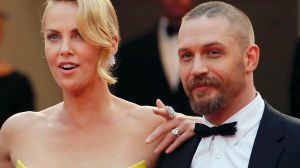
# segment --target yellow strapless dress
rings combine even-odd
[[[127,168],[147,168],[146,162],[145,161],[141,161],[137,163]],[[16,164],[16,168],[28,168],[19,160],[17,160]]]
[[[16,168],[28,168],[19,160],[17,160],[16,164]]]
[[[147,168],[146,162],[144,161],[145,160],[141,161],[127,168]]]

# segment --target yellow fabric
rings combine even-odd
[[[141,161],[137,163],[127,168],[147,168],[146,162],[145,161]]]
[[[127,168],[147,168],[146,162],[145,161],[141,161],[137,163]],[[19,160],[17,160],[16,164],[16,168],[28,168]]]
[[[16,164],[16,168],[28,168],[19,160],[17,160]]]

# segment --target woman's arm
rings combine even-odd
[[[195,135],[194,131],[195,123],[202,123],[202,117],[197,117],[187,116],[180,113],[176,113],[174,117],[170,116],[167,111],[165,107],[166,107],[162,102],[159,98],[156,102],[157,108],[152,111],[157,115],[159,115],[165,119],[166,121],[155,129],[148,137],[146,140],[146,143],[151,143],[161,138],[158,138],[162,136],[166,135],[165,136],[161,142],[157,147],[154,152],[157,153],[164,151],[167,153],[170,153],[187,140],[194,136]]]
[[[3,125],[0,131],[0,168],[11,168],[14,166],[11,163],[9,147],[9,135],[10,133],[8,128],[9,126],[8,121],[6,121]]]

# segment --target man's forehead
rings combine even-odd
[[[221,34],[225,32],[228,33],[228,31],[233,31],[232,29],[232,25],[227,19],[222,17],[218,17],[210,18],[205,16],[201,16],[201,17],[194,18],[184,21],[181,26],[178,36],[179,39],[187,37],[187,34],[193,36],[191,37],[206,35],[215,35]]]
[[[224,25],[222,27],[226,26],[227,27],[231,25],[232,24],[226,17],[220,16],[209,17],[205,15],[204,15],[202,16],[201,16],[193,18],[186,20],[183,21],[181,27],[185,27],[187,25],[195,27],[202,26],[200,27],[205,28],[207,24],[210,26]]]
[[[244,31],[245,27],[245,26],[238,23],[234,23],[230,21],[227,17],[221,16],[217,16],[209,17],[205,15],[202,16],[193,18],[182,22],[181,29],[184,29],[189,28],[186,30],[194,29],[198,32],[200,32],[200,28],[205,31],[204,33],[210,32],[211,31],[215,31],[211,33],[217,34],[215,33],[219,32],[232,32],[229,34],[235,34],[239,32]],[[179,37],[181,33],[179,30]]]

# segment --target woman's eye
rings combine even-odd
[[[75,35],[75,39],[76,38],[82,39],[82,37],[80,33],[76,33]]]
[[[59,36],[55,34],[49,34],[48,36],[47,34],[47,39],[53,41],[59,39]]]

